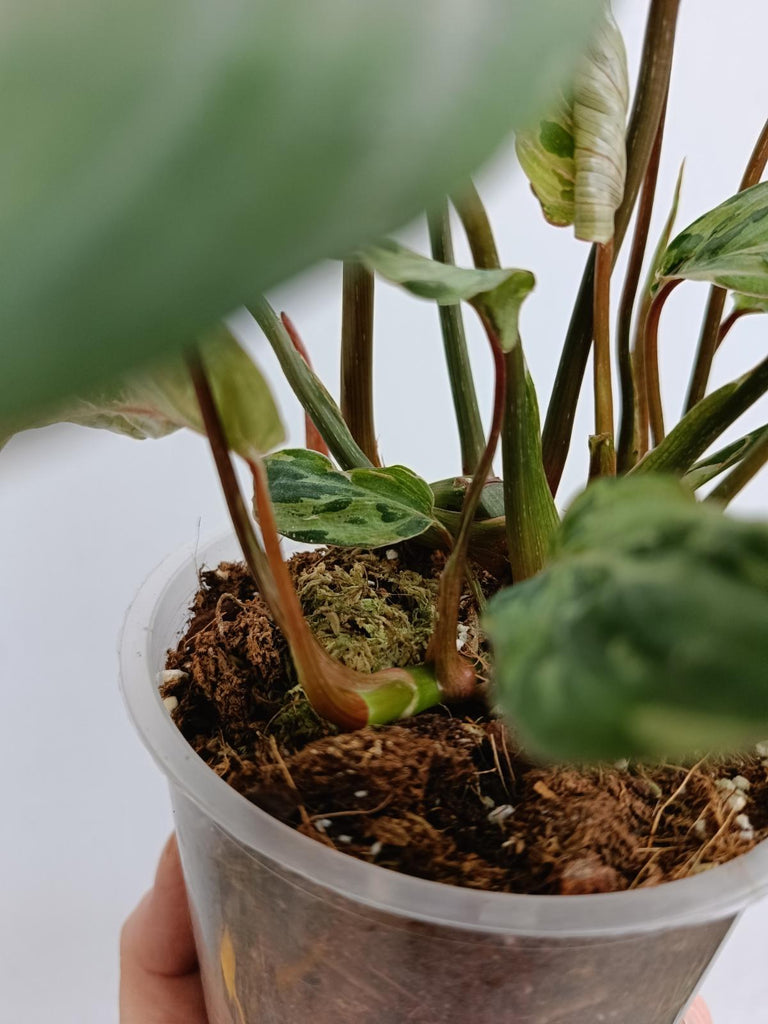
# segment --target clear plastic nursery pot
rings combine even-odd
[[[678,1021],[741,910],[768,890],[768,844],[701,875],[649,889],[587,896],[535,896],[480,892],[412,878],[354,859],[300,835],[248,802],[212,772],[188,745],[171,720],[157,692],[166,652],[181,634],[197,584],[197,567],[239,557],[234,539],[227,538],[196,552],[191,547],[167,560],[144,584],[126,618],[121,653],[123,689],[129,711],[143,740],[169,780],[211,1024],[408,1024],[673,1024]]]

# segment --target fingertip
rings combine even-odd
[[[683,1020],[682,1024],[713,1024],[713,1020],[705,1003],[701,998],[697,998],[687,1012]]]

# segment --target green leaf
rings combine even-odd
[[[0,53],[0,249],[3,254],[0,303],[3,372],[0,376],[0,419],[94,389],[215,324],[229,310],[320,258],[350,250],[397,227],[463,179],[489,155],[511,128],[536,115],[566,74],[588,35],[599,1],[543,0],[477,0],[443,9],[432,0],[391,0],[384,4],[351,0],[224,0],[200,4],[183,0],[80,0],[27,2],[5,3]]]
[[[763,313],[768,312],[768,296],[760,298],[750,295],[735,293],[733,297],[733,311],[738,311],[744,313]]]
[[[677,216],[685,168],[685,159],[680,164],[669,212],[651,259],[642,293],[644,303],[650,303],[657,271],[664,257]],[[644,319],[644,314],[641,310],[641,315]]]
[[[327,458],[315,452],[300,449],[279,451],[266,458],[265,463],[278,532],[289,538],[306,543],[371,548],[392,544],[417,536],[436,526],[441,530],[433,512],[433,496],[428,484],[405,466],[392,466],[380,469],[355,469],[347,473],[335,469]]]
[[[768,433],[768,424],[747,434],[704,459],[698,461],[682,478],[682,482],[691,489],[695,490],[704,485],[728,469],[742,461]]]
[[[682,486],[670,479],[646,477],[597,482],[569,509],[563,524],[557,556],[541,574],[500,594],[490,603],[486,625],[496,652],[496,687],[501,707],[530,749],[554,758],[585,760],[675,757],[745,748],[768,729],[768,688],[764,674],[768,656],[768,527],[730,519],[712,507],[696,503]]]
[[[436,301],[440,305],[454,304],[462,300],[470,303],[483,318],[489,321],[504,351],[510,351],[518,341],[518,317],[521,304],[536,284],[532,272],[518,269],[466,269],[428,259],[390,240],[386,240],[378,245],[366,248],[359,257],[372,270],[391,282],[400,285],[416,296]]]
[[[655,473],[668,473],[683,474],[689,471],[695,463],[722,434],[729,427],[768,390],[768,357],[736,381],[729,382],[707,395],[693,406],[662,441],[631,469],[630,474],[634,476]]]
[[[548,220],[555,225],[574,225],[576,237],[588,241],[607,243],[614,235],[614,215],[623,198],[626,169],[626,145],[625,140],[629,87],[626,53],[622,37],[610,11],[606,9],[605,16],[598,26],[585,55],[579,63],[568,96],[562,95],[553,109],[534,129],[518,133],[516,140],[517,155]]]
[[[203,435],[205,431],[189,372],[183,357],[175,356],[154,367],[152,371],[130,376],[112,388],[71,403],[44,419],[16,419],[15,430],[44,426],[57,422],[69,422],[89,427],[105,429],[139,439],[158,438],[185,427]],[[201,353],[231,449],[252,460],[280,443],[284,436],[280,418],[268,387],[259,369],[226,329],[222,328],[209,334],[201,346]]]
[[[705,281],[757,299],[768,299],[768,182],[762,182],[737,194],[691,224],[671,242],[657,270],[656,290],[667,281],[682,279]]]
[[[436,509],[460,513],[465,499],[467,490],[471,482],[471,477],[464,476],[460,477],[449,478],[432,483],[430,487],[433,493]],[[500,479],[491,478],[485,483],[475,516],[476,520],[495,518],[504,514],[504,504],[503,483]]]

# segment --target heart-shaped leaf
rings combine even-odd
[[[768,688],[765,677],[768,649],[768,527],[730,519],[710,506],[702,506],[671,478],[631,478],[595,483],[565,516],[557,556],[540,575],[497,596],[490,604],[487,625],[496,653],[496,683],[500,705],[528,745],[544,755],[567,759],[679,756],[744,748],[768,730]]]
[[[111,389],[71,403],[45,419],[31,420],[17,419],[16,430],[44,426],[56,422],[70,422],[89,427],[105,429],[139,439],[158,438],[184,427],[201,434],[206,433],[188,369],[182,357],[174,356],[148,371],[128,377]],[[230,447],[245,458],[253,459],[281,443],[284,435],[278,412],[268,387],[259,369],[225,327],[210,333],[199,347]]]
[[[428,259],[393,241],[387,240],[378,245],[366,248],[360,255],[361,259],[372,270],[391,282],[401,286],[411,293],[422,298],[431,299],[442,305],[450,305],[465,300],[476,309],[481,317],[489,321],[504,351],[510,351],[518,341],[518,316],[522,303],[535,285],[534,275],[530,271],[517,269],[466,269]]]
[[[578,64],[571,91],[561,97],[549,115],[534,128],[517,134],[516,147],[518,157],[547,218],[553,224],[562,226],[573,224],[577,239],[605,243],[613,237],[615,213],[623,198],[626,169],[626,121],[629,87],[626,53],[622,37],[610,12],[607,8],[584,57]]]
[[[445,532],[436,520],[432,493],[428,484],[404,466],[353,470],[347,473],[335,469],[328,459],[316,452],[297,449],[278,452],[264,459],[278,532],[285,536],[306,543],[371,548],[389,545],[417,536],[432,528]]]
[[[67,0],[11,0],[4,4],[0,42],[0,252],[0,332],[4,369],[0,377],[0,418],[88,391],[207,328],[250,297],[322,257],[345,252],[402,224],[466,177],[515,126],[535,115],[572,65],[598,10],[598,0],[537,0],[483,0],[445,5],[434,0],[215,0]]]
[[[768,299],[768,182],[762,182],[737,194],[692,223],[671,242],[657,270],[656,289],[668,281],[681,279],[705,281],[757,299]]]

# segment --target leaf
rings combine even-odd
[[[530,749],[554,758],[584,760],[675,757],[745,748],[768,729],[768,689],[764,675],[768,649],[768,527],[734,519],[694,501],[686,490],[671,479],[647,477],[596,482],[574,504],[564,519],[558,554],[540,575],[499,594],[490,604],[486,625],[496,652],[496,688],[501,707]]]
[[[205,432],[193,386],[185,361],[178,355],[155,367],[152,371],[129,377],[110,390],[73,403],[46,417],[35,421],[18,419],[14,426],[17,431],[64,421],[108,430],[138,439],[158,438],[185,427],[201,434]],[[231,448],[244,457],[252,459],[280,443],[284,436],[280,418],[268,387],[259,369],[226,329],[222,327],[208,336],[201,346],[201,353]]]
[[[683,483],[691,489],[695,490],[704,485],[728,469],[742,461],[768,433],[768,424],[756,430],[751,432],[735,441],[709,456],[697,462],[682,478]]]
[[[427,483],[404,466],[392,466],[381,469],[355,469],[347,473],[336,470],[325,456],[302,449],[288,449],[276,453],[264,459],[278,532],[284,536],[305,543],[371,548],[392,544],[420,535],[432,527],[442,530],[434,514],[432,493]]]
[[[429,484],[434,496],[436,509],[460,513],[463,506],[467,490],[471,482],[471,477],[462,476],[442,480]],[[475,520],[495,518],[504,514],[504,498],[502,481],[496,478],[491,478],[485,483],[475,516]]]
[[[666,282],[681,279],[705,281],[757,299],[768,299],[768,182],[762,182],[735,195],[694,222],[677,236],[668,247],[656,273],[656,291]]]
[[[768,312],[768,296],[760,298],[751,295],[747,295],[740,293],[735,293],[733,297],[733,310],[743,313],[763,313]]]
[[[641,294],[644,300],[650,302],[649,298],[652,294],[656,274],[668,246],[678,211],[685,166],[685,159],[680,164],[669,212],[650,262],[646,279]]]
[[[664,439],[629,471],[632,476],[660,473],[684,474],[689,471],[695,463],[720,436],[752,405],[768,390],[768,357],[741,377],[724,385],[707,395],[689,410]]]
[[[0,379],[0,419],[95,389],[207,329],[239,304],[322,257],[343,252],[394,229],[463,179],[518,125],[542,108],[584,44],[598,1],[540,0],[534,7],[523,0],[480,0],[445,8],[431,0],[391,0],[386,4],[343,0],[217,0],[216,4],[178,0],[85,0],[4,3],[0,45],[0,252],[0,334],[4,369]]]
[[[571,103],[561,96],[558,103],[534,129],[517,133],[515,143],[517,156],[523,171],[529,180],[547,221],[556,226],[568,226],[573,224],[575,213],[575,141]]]
[[[442,305],[454,304],[462,300],[470,303],[483,319],[489,320],[504,351],[510,351],[518,341],[518,314],[523,301],[536,284],[532,272],[516,269],[466,269],[428,259],[388,239],[377,245],[366,248],[360,255],[361,260],[372,270],[391,282],[400,285],[416,296],[433,300]]]
[[[628,70],[624,42],[610,11],[607,7],[586,52],[577,66],[571,92],[561,96],[552,111],[532,130],[518,133],[516,140],[517,155],[548,220],[555,225],[574,225],[576,238],[604,243],[613,238],[615,213],[623,198],[626,169],[626,118],[629,94]]]

